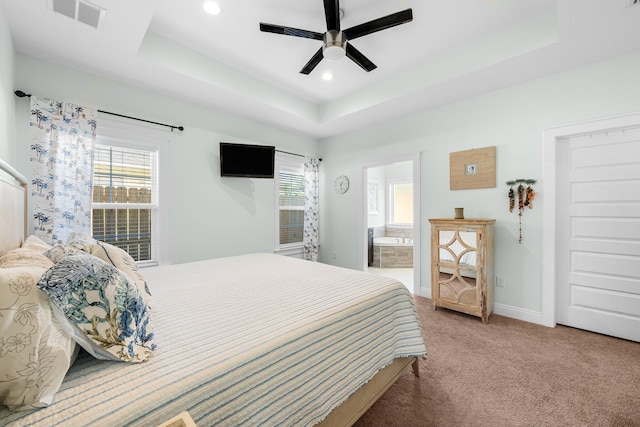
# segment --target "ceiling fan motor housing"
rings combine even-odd
[[[330,30],[324,34],[323,39],[323,57],[329,60],[338,60],[344,57],[346,53],[346,45],[347,41],[346,37],[342,31]]]
[[[372,20],[341,31],[340,21],[343,13],[339,6],[339,0],[323,0],[324,4],[325,18],[327,31],[323,33],[291,27],[260,22],[260,30],[266,32],[323,41],[322,45],[299,72],[306,75],[311,73],[324,57],[329,60],[339,60],[346,56],[365,71],[369,72],[377,68],[376,65],[351,44],[347,42],[367,35],[412,21],[413,17],[411,8]]]

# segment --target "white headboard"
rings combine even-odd
[[[19,247],[23,241],[27,227],[27,187],[28,183],[25,177],[7,163],[0,159],[0,256],[10,250]]]

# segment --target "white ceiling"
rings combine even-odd
[[[322,0],[219,0],[224,12],[216,17],[203,13],[200,0],[90,0],[107,11],[103,27],[97,30],[47,9],[47,0],[2,0],[12,33],[16,51],[189,101],[194,103],[308,135],[313,138],[326,138],[399,116],[640,49],[640,6],[628,7],[631,0],[341,0],[343,29],[412,7],[414,21],[353,40],[353,45],[379,67],[368,74],[347,58],[337,61],[323,60],[309,76],[298,72],[321,46],[320,41],[259,32],[259,22],[290,26],[322,33],[326,30]],[[329,83],[320,79],[324,70],[331,70],[335,76]]]

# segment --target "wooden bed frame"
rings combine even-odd
[[[346,400],[342,405],[337,408],[323,421],[316,425],[321,427],[338,426],[352,426],[385,392],[404,372],[409,365],[412,365],[413,371],[417,378],[419,375],[419,369],[418,358],[414,357],[396,359],[393,363],[380,371],[366,384]]]
[[[0,226],[3,230],[0,234],[0,256],[12,249],[20,247],[25,237],[28,229],[27,202],[27,188],[28,180],[8,164],[0,159]],[[377,373],[372,379],[337,408],[323,421],[317,425],[323,427],[334,426],[352,426],[404,372],[412,364],[414,375],[419,376],[419,366],[417,357],[398,358],[391,364]]]

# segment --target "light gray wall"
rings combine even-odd
[[[357,269],[362,245],[359,232],[363,222],[360,215],[363,197],[363,165],[408,154],[421,153],[421,221],[422,228],[421,285],[424,290],[430,288],[430,225],[427,219],[438,217],[453,218],[454,207],[464,207],[467,218],[495,218],[495,273],[505,279],[505,288],[496,288],[495,300],[497,304],[537,312],[541,311],[542,276],[542,205],[545,201],[544,184],[541,179],[542,131],[547,128],[605,117],[640,112],[640,52],[586,66],[508,88],[446,105],[366,129],[323,141],[323,164],[321,182],[321,261]],[[487,146],[497,146],[497,188],[449,191],[449,153]],[[539,192],[531,210],[526,209],[523,218],[523,243],[518,245],[518,214],[509,212],[506,181],[518,178],[538,179],[535,189]],[[351,180],[351,190],[342,196],[330,190],[334,178],[345,173]],[[336,260],[329,256],[335,252]]]
[[[308,155],[317,155],[318,146],[316,141],[303,136],[174,99],[125,84],[18,54],[15,60],[15,87],[38,96],[72,102],[82,105],[92,105],[99,109],[160,122],[185,126],[185,132],[165,132],[169,143],[169,170],[160,172],[169,174],[169,230],[162,230],[164,240],[168,237],[168,262],[177,263],[254,252],[273,252],[275,241],[274,181],[269,179],[221,178],[219,170],[219,141],[275,145],[277,149]],[[16,168],[28,177],[30,168],[28,161],[30,139],[28,99],[15,99],[16,145]]]
[[[0,7],[0,159],[1,159],[11,164],[15,164],[14,153],[14,147],[12,143],[14,136],[14,88],[14,58],[15,56],[12,39],[7,21],[4,12],[4,8]]]

